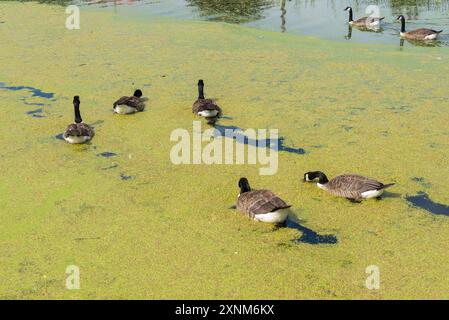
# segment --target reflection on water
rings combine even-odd
[[[263,13],[265,9],[273,5],[273,1],[265,0],[216,0],[212,1],[208,0],[186,0],[188,6],[195,7],[199,10],[200,16],[205,17],[209,20],[218,20],[236,23],[240,23],[263,18]]]
[[[196,19],[234,23],[276,31],[310,35],[322,38],[340,41],[344,39],[359,42],[398,44],[400,26],[395,19],[399,14],[403,14],[409,20],[408,24],[409,30],[423,27],[444,29],[449,23],[449,0],[328,0],[324,1],[304,0],[179,0],[112,1],[101,0],[102,10],[112,10],[119,14],[137,14],[145,17],[158,16],[167,16],[183,19]],[[374,4],[379,6],[379,15],[386,17],[383,23],[383,29],[376,33],[355,29],[348,29],[347,23],[348,19],[347,12],[342,10],[347,6],[352,6],[355,19],[371,14],[366,11],[368,6]],[[441,35],[439,45],[449,46],[448,30]],[[429,45],[418,42],[404,42],[408,45]]]

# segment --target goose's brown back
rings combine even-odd
[[[217,110],[218,112],[218,116],[220,116],[222,112],[220,107],[217,105],[213,99],[197,99],[194,103],[192,107],[192,111],[195,115],[202,111],[209,110]]]
[[[73,123],[69,125],[64,133],[64,137],[73,136],[88,136],[92,138],[94,135],[94,130],[88,125],[84,123]]]
[[[113,106],[115,107],[118,105],[126,105],[135,109],[140,112],[144,110],[145,106],[145,105],[141,98],[133,96],[129,97],[130,96],[124,96],[114,102]]]
[[[413,30],[406,32],[404,36],[407,38],[417,40],[423,40],[425,37],[430,35],[439,33],[438,31],[431,29],[424,28],[420,28],[420,29]]]
[[[251,191],[245,192],[240,195],[237,200],[237,209],[242,212],[248,215],[249,217],[254,219],[255,215],[259,214],[263,214],[275,211],[281,209],[286,209],[292,206],[289,205],[270,190],[253,190]]]
[[[356,199],[360,198],[362,193],[367,191],[383,189],[384,184],[370,178],[354,174],[343,174],[333,178],[333,179],[326,184],[326,188],[330,193],[344,197]]]

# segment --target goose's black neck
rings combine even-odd
[[[202,80],[201,79],[198,83],[198,99],[204,99],[204,84]]]
[[[251,189],[248,180],[245,178],[241,178],[239,181],[240,194],[251,191]]]
[[[405,30],[405,20],[403,17],[401,20],[401,32],[403,33],[407,32]]]
[[[352,22],[353,20],[353,12],[351,7],[348,11],[349,11],[349,22]]]
[[[305,174],[305,179],[303,180],[312,181],[318,178],[319,179],[318,183],[323,184],[325,184],[329,182],[328,178],[327,177],[323,172],[319,171],[314,171],[316,172],[309,172]]]
[[[75,97],[73,102],[74,106],[75,119],[75,123],[81,123],[82,121],[82,120],[79,107],[80,105],[80,103],[79,98]]]

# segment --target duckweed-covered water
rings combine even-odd
[[[81,11],[81,30],[65,29],[65,7],[0,2],[1,23],[0,124],[1,149],[0,212],[0,298],[18,299],[153,298],[295,299],[302,298],[448,298],[448,215],[431,212],[449,206],[447,181],[449,56],[447,48],[399,48],[395,45],[374,45],[333,42],[310,37],[277,33],[228,24],[164,19],[134,20],[106,12]],[[284,139],[283,145],[306,153],[280,152],[278,174],[261,177],[258,165],[175,165],[170,161],[171,133],[179,128],[192,132],[191,105],[196,96],[196,81],[201,78],[206,82],[206,95],[215,97],[227,115],[218,125],[242,128],[276,128]],[[254,188],[270,188],[293,206],[292,225],[282,228],[254,222],[230,208],[238,195],[237,180],[245,175]],[[330,177],[343,172],[355,172],[395,184],[381,201],[374,200],[356,204],[329,195],[302,180],[305,171],[322,170]],[[70,145],[57,138],[72,120],[72,96],[80,95],[83,120],[95,127],[96,135],[90,144]],[[130,116],[112,115],[112,102],[122,95],[130,94],[139,87],[149,99],[145,112]],[[65,270],[70,264],[80,267],[81,290],[67,290]],[[380,268],[380,290],[368,290],[365,286],[367,266],[376,265]],[[325,237],[336,241],[312,243]]]

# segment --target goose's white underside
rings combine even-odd
[[[218,112],[217,110],[205,110],[198,112],[198,115],[204,117],[213,117],[217,116]]]
[[[118,105],[114,108],[114,112],[120,114],[131,114],[136,112],[137,110],[135,108],[125,105]]]
[[[366,24],[367,27],[379,27],[381,22],[381,20],[374,20],[371,22]],[[355,23],[356,22],[352,21],[348,23],[351,25],[354,25]]]
[[[261,214],[255,215],[254,219],[262,222],[273,223],[280,223],[284,222],[287,218],[289,214],[290,210],[289,208],[285,209],[280,209],[276,211],[270,212],[265,214]]]
[[[382,190],[371,190],[361,193],[361,197],[364,199],[366,199],[378,197],[383,194],[384,190],[385,189],[380,189]],[[326,186],[322,184],[318,183],[317,184],[317,185],[320,189],[327,190]]]
[[[372,190],[361,193],[362,198],[366,199],[378,197],[383,194],[384,190],[385,189],[380,189],[382,190]]]
[[[86,142],[91,139],[90,138],[89,136],[67,136],[69,137],[64,137],[65,141],[72,144],[78,144]]]
[[[424,38],[426,40],[433,40],[437,38],[438,34],[436,33],[434,34],[429,35]]]

